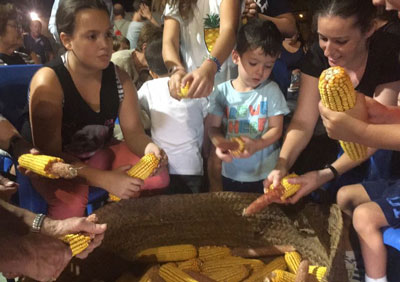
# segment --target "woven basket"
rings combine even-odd
[[[291,206],[271,205],[261,213],[251,217],[245,217],[241,215],[244,208],[256,198],[258,194],[219,192],[191,195],[157,196],[124,201],[107,205],[96,212],[101,222],[107,222],[108,228],[103,244],[86,260],[80,262],[80,277],[75,277],[73,281],[88,281],[95,277],[104,281],[112,281],[135,260],[136,254],[145,248],[174,244],[190,243],[198,246],[205,245],[226,245],[232,247],[259,247],[273,244],[280,245],[293,245],[304,257],[309,259],[312,264],[327,266],[327,276],[326,281],[347,281],[342,255],[338,251],[342,228],[342,220],[340,209],[335,205],[328,207],[312,204]],[[69,277],[63,281],[72,281]]]

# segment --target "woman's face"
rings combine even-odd
[[[373,0],[373,4],[376,5],[385,5],[386,9],[389,10],[400,10],[400,0]]]
[[[21,25],[14,20],[8,20],[6,26],[6,28],[4,33],[5,34],[0,37],[1,42],[6,48],[7,49],[13,49],[13,51],[19,47],[22,46],[22,30]]]
[[[85,9],[78,12],[75,19],[75,28],[72,36],[64,34],[65,38],[64,46],[76,56],[80,63],[84,64],[87,67],[97,69],[105,69],[109,64],[111,58],[113,38],[112,37],[112,27],[107,13],[103,10],[91,9]]]
[[[338,66],[347,67],[352,66],[355,60],[367,52],[367,43],[368,37],[372,35],[373,30],[362,33],[359,27],[355,23],[356,19],[354,16],[347,18],[342,18],[338,16],[320,16],[318,19],[318,26],[319,44],[328,60],[330,66]]]

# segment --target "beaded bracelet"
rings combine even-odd
[[[221,64],[218,59],[210,54],[208,54],[205,58],[205,60],[211,61],[215,63],[217,67],[217,72],[220,72],[221,70]]]

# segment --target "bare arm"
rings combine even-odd
[[[213,48],[211,54],[213,57],[217,58],[222,65],[230,55],[236,43],[236,33],[239,25],[240,9],[239,1],[234,0],[223,0],[220,7],[220,22],[219,35]],[[209,60],[205,60],[199,68],[193,72],[185,76],[182,80],[181,86],[183,87],[188,82],[190,82],[192,87],[189,90],[188,97],[198,98],[208,96],[212,91],[214,83],[214,78],[217,71],[217,67],[215,63]]]
[[[256,151],[262,150],[263,149],[269,146],[279,140],[279,139],[282,135],[283,127],[283,115],[278,115],[276,116],[272,116],[268,118],[268,128],[267,132],[264,133],[261,138],[256,140],[256,148],[255,146]]]
[[[286,13],[279,15],[275,17],[271,17],[260,13],[258,13],[258,17],[263,20],[268,20],[274,23],[282,34],[286,37],[292,37],[297,31],[296,25],[295,23],[295,19],[292,13]]]

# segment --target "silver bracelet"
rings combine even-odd
[[[46,216],[47,215],[41,214],[37,214],[34,219],[31,227],[31,231],[37,233],[39,233],[41,229],[43,222]]]

